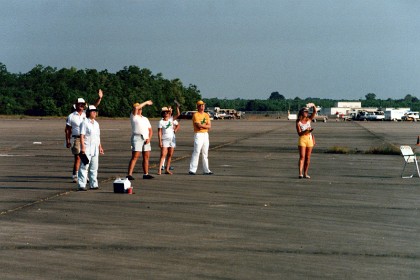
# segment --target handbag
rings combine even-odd
[[[83,164],[85,165],[89,164],[89,160],[86,154],[81,152],[80,151],[79,156]]]

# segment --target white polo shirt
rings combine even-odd
[[[84,142],[86,150],[85,153],[88,156],[95,156],[99,155],[100,133],[100,128],[98,122],[95,121],[97,120],[90,121],[92,120],[87,118],[81,123],[80,128],[80,134],[85,136],[84,137]]]
[[[66,123],[67,126],[71,126],[72,130],[72,136],[79,136],[80,134],[80,126],[84,119],[85,121],[86,117],[86,114],[84,110],[81,115],[76,111],[67,116]]]
[[[151,128],[151,125],[147,117],[136,115],[131,114],[130,117],[131,124],[132,128],[132,134],[135,135],[142,135],[144,140],[149,139],[149,128]]]

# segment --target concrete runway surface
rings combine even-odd
[[[71,183],[72,154],[64,146],[64,119],[4,119],[0,120],[0,247],[0,279],[420,279],[420,178],[400,179],[404,159],[398,155],[347,154],[326,153],[333,145],[364,151],[384,143],[415,145],[420,129],[420,123],[368,122],[330,122],[313,124],[317,145],[312,156],[309,180],[297,178],[297,137],[293,122],[278,120],[250,120],[214,121],[210,137],[209,163],[214,176],[202,176],[201,162],[196,176],[187,175],[193,142],[192,121],[182,120],[174,157],[174,175],[161,175],[152,180],[141,180],[141,161],[136,164],[134,194],[114,194],[112,183],[116,177],[125,176],[130,154],[130,124],[128,119],[99,119],[105,156],[100,157],[99,178],[101,190],[96,191],[76,192],[76,184]],[[160,151],[157,144],[157,120],[151,122],[155,134],[152,143],[151,174],[155,175]]]

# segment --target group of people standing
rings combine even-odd
[[[91,189],[99,189],[97,177],[99,161],[99,155],[104,153],[100,138],[100,128],[96,119],[99,105],[103,97],[103,91],[99,89],[98,98],[94,105],[86,106],[84,98],[78,98],[75,105],[75,110],[67,117],[65,130],[66,140],[66,147],[71,149],[74,158],[72,180],[78,183],[78,190],[87,190],[87,183]],[[153,132],[149,119],[142,115],[143,107],[153,105],[153,101],[149,100],[142,103],[134,103],[130,118],[132,131],[131,140],[132,155],[130,159],[126,179],[135,180],[133,174],[135,166],[141,154],[142,158],[143,179],[151,179],[155,178],[149,172],[149,162]],[[209,114],[205,112],[205,103],[201,100],[196,103],[197,111],[193,116],[192,121],[194,132],[194,147],[188,171],[188,175],[196,175],[200,154],[202,155],[203,174],[212,176],[213,172],[209,168],[208,158],[209,142],[209,131],[211,127],[211,122]],[[161,151],[157,175],[161,175],[163,169],[165,174],[172,175],[171,162],[176,144],[175,136],[180,127],[178,120],[180,113],[179,106],[177,102],[175,117],[170,106],[161,108],[161,119],[158,124],[158,140]],[[299,111],[296,123],[296,128],[299,138],[298,142],[299,156],[298,166],[299,172],[298,178],[310,179],[308,172],[312,150],[315,144],[315,139],[312,133],[311,123],[315,116],[317,111],[315,104],[310,103]],[[309,115],[309,107],[313,109]]]
[[[75,110],[67,117],[65,130],[66,140],[66,147],[71,149],[74,158],[72,178],[78,185],[78,190],[83,191],[87,190],[87,183],[92,190],[99,188],[97,177],[99,162],[99,155],[104,153],[100,138],[100,128],[96,119],[98,111],[98,107],[103,97],[103,93],[100,89],[98,92],[98,98],[94,105],[90,105],[86,107],[86,101],[82,98],[78,98],[75,106]],[[152,127],[148,118],[142,115],[143,107],[153,105],[153,101],[149,100],[142,103],[135,103],[130,115],[131,129],[132,127],[131,143],[132,155],[128,166],[127,179],[134,180],[133,174],[135,166],[141,154],[142,158],[143,179],[153,179],[154,177],[149,172],[149,161],[151,149],[151,141],[153,134]],[[173,117],[173,111],[170,106],[161,108],[161,114],[162,118],[158,124],[158,140],[161,151],[159,165],[157,174],[161,175],[163,169],[166,174],[172,175],[171,161],[176,145],[176,140],[175,135],[180,127],[178,120],[180,113],[180,104],[176,101],[176,115]],[[193,115],[194,141],[194,146],[188,174],[195,175],[198,167],[200,153],[202,155],[203,171],[204,175],[212,175],[213,173],[209,168],[208,159],[209,139],[208,132],[211,128],[211,122],[209,114],[204,111],[205,107],[205,103],[201,100],[197,102],[197,112]]]

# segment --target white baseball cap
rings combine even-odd
[[[89,105],[88,107],[88,111],[98,111],[97,108],[93,105]]]
[[[76,103],[84,103],[85,105],[86,101],[82,98],[78,98]]]

